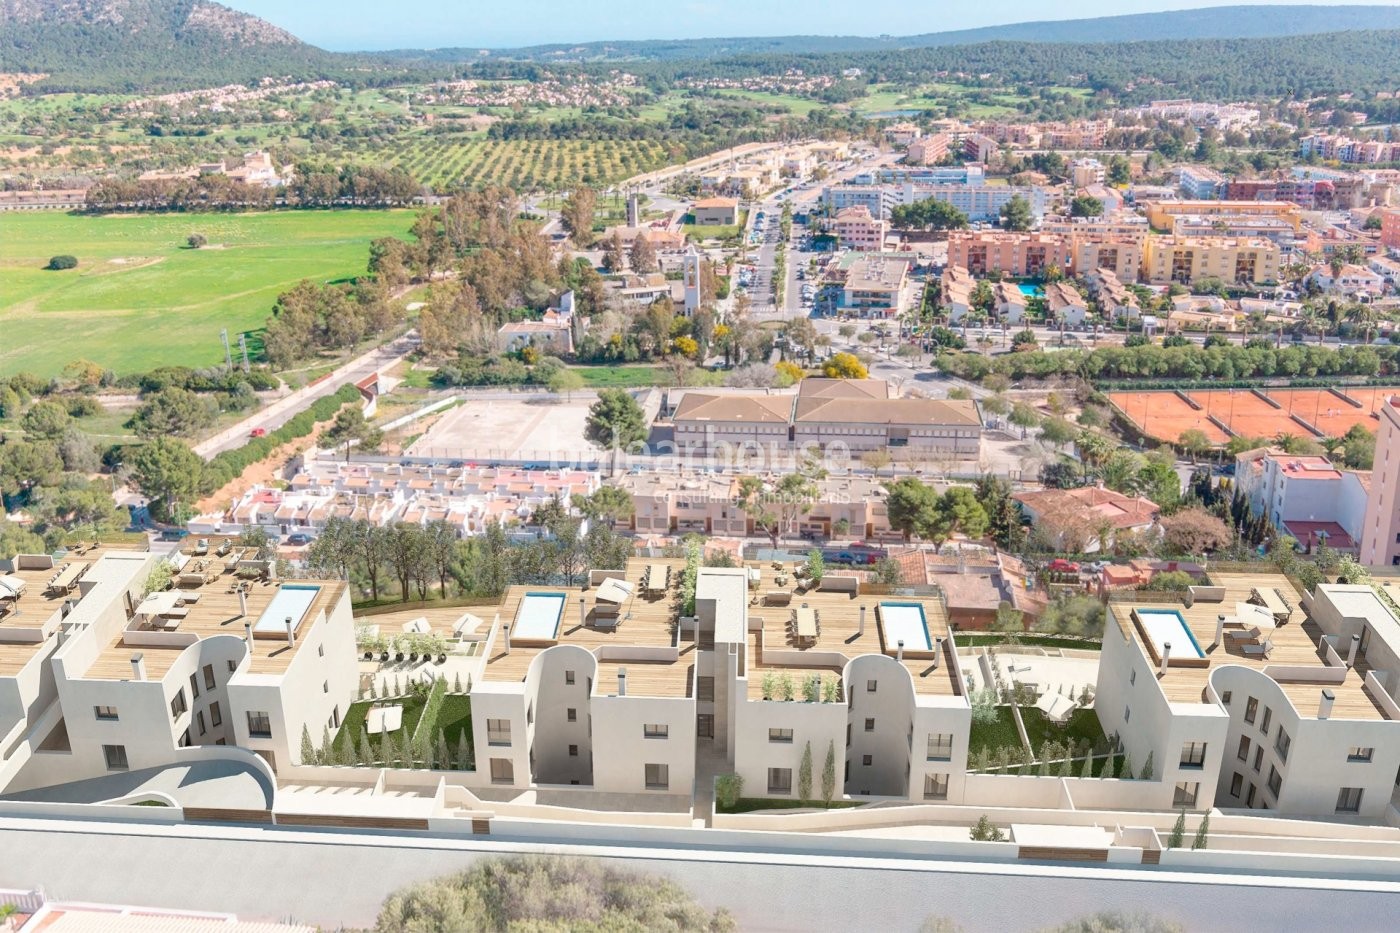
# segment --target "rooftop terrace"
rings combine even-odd
[[[1144,601],[1140,594],[1128,593],[1109,602],[1111,616],[1125,636],[1138,642],[1150,660],[1158,661],[1157,649],[1150,634],[1133,620],[1133,610],[1173,610],[1179,612],[1203,656],[1197,659],[1191,649],[1173,652],[1164,675],[1159,669],[1155,675],[1170,703],[1206,703],[1206,681],[1218,665],[1231,664],[1255,669],[1274,679],[1301,713],[1311,716],[1317,705],[1320,691],[1325,685],[1335,693],[1334,719],[1388,719],[1362,686],[1369,667],[1362,661],[1346,672],[1341,684],[1302,680],[1295,669],[1339,670],[1335,665],[1329,667],[1320,631],[1300,607],[1301,596],[1285,576],[1274,573],[1226,573],[1211,571],[1211,581],[1225,590],[1224,601],[1196,601],[1190,608],[1179,602]],[[1215,644],[1219,614],[1234,617],[1236,602],[1259,602],[1254,593],[1271,593],[1276,589],[1293,608],[1288,620],[1264,635],[1271,647],[1266,654],[1246,649],[1240,640],[1228,637]]]

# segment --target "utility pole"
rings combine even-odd
[[[245,373],[250,372],[250,367],[248,350],[246,338],[246,334],[239,334],[239,342],[242,355],[242,368]]]
[[[232,371],[231,353],[228,330],[225,328],[221,330],[221,340],[225,351],[226,367],[226,371]]]

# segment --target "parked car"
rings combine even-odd
[[[1061,573],[1079,573],[1081,568],[1078,563],[1064,559],[1054,559],[1047,565],[1047,569],[1052,572]]]
[[[259,438],[265,436],[267,432],[266,428],[258,427],[251,430],[249,433],[249,438]]]
[[[176,542],[180,541],[189,536],[188,530],[177,528],[170,528],[162,531],[159,537],[163,541]]]
[[[302,533],[295,533],[288,536],[286,541],[289,545],[298,546],[308,545],[312,540],[309,535]]]

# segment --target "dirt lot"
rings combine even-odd
[[[406,453],[412,456],[432,456],[447,459],[563,460],[596,455],[596,450],[584,438],[585,421],[592,398],[580,398],[570,401],[559,399],[500,400],[469,400],[450,410],[409,447]]]

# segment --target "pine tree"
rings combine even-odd
[[[301,740],[300,754],[301,764],[306,765],[314,765],[319,763],[317,759],[317,754],[312,742],[308,727],[304,725]]]
[[[393,697],[400,697],[402,694],[399,676],[396,672],[394,679],[393,688]]]
[[[381,733],[379,753],[379,766],[386,768],[393,768],[394,750],[388,733]]]
[[[377,677],[373,677],[370,682],[369,693],[369,698],[372,700],[378,699]]]
[[[836,786],[836,770],[834,744],[834,740],[829,742],[829,744],[822,775],[822,795],[824,803],[829,806],[834,798]]]
[[[1072,776],[1072,761],[1067,752],[1061,760],[1059,774],[1060,777],[1067,778]]]
[[[435,766],[442,769],[447,769],[450,764],[451,760],[449,756],[448,747],[444,731],[440,731],[437,740],[435,752]]]
[[[361,766],[368,767],[374,764],[374,755],[369,742],[367,734],[361,733],[356,751],[356,763]]]
[[[1209,815],[1207,814],[1203,817],[1199,826],[1191,847],[1194,850],[1202,850],[1207,849],[1207,841],[1209,822]]]
[[[1079,777],[1083,779],[1088,779],[1093,777],[1093,758],[1092,754],[1086,754],[1084,760]]]
[[[1169,837],[1167,844],[1167,848],[1179,848],[1183,845],[1185,832],[1185,817],[1186,813],[1185,809],[1181,809]]]
[[[982,772],[987,772],[992,767],[992,757],[989,748],[984,744],[975,755],[975,769]]]
[[[406,769],[410,769],[415,766],[413,753],[409,737],[405,731],[401,731],[397,758],[399,763],[399,767]]]
[[[1148,781],[1155,780],[1154,769],[1154,752],[1150,751],[1142,770],[1139,775],[1140,780]]]
[[[1111,779],[1116,778],[1117,756],[1110,752],[1104,765],[1100,775],[1102,779]]]
[[[1134,777],[1130,754],[1125,753],[1122,762],[1118,771],[1118,775],[1123,779],[1130,780]]]
[[[469,770],[469,747],[466,732],[464,729],[459,735],[459,740],[454,761],[456,770]]]
[[[320,746],[317,755],[319,763],[326,765],[335,765],[333,742],[328,725],[323,727],[323,734]]]
[[[811,801],[812,781],[813,776],[812,771],[813,765],[810,741],[805,744],[799,768],[799,781],[798,785],[799,799],[804,803]]]
[[[1038,772],[1039,776],[1043,777],[1047,777],[1051,775],[1051,767],[1050,760],[1046,757],[1042,757],[1040,761]]]
[[[459,695],[463,693],[461,678],[459,672],[454,675],[454,680],[453,693]]]

